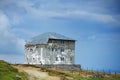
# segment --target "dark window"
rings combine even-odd
[[[56,57],[56,61],[59,61],[58,58],[59,57]]]
[[[54,51],[54,48],[52,48],[52,51]]]
[[[34,50],[30,48],[30,51],[32,51]]]
[[[56,39],[55,41],[54,39],[54,43],[57,43]]]
[[[55,51],[57,51],[57,48],[55,48]]]
[[[52,40],[49,40],[49,43],[52,43]]]
[[[35,60],[35,58],[32,59]]]
[[[64,49],[62,47],[61,52],[64,52]]]
[[[52,51],[57,51],[57,48],[52,48]]]
[[[64,44],[64,42],[65,41],[61,40],[61,44]]]
[[[61,61],[64,61],[64,57],[61,57]]]
[[[35,47],[38,48],[38,46]]]
[[[72,61],[72,57],[70,57],[71,62]]]

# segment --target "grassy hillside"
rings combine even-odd
[[[18,72],[18,70],[14,68],[8,63],[2,60],[0,60],[0,80],[27,80],[25,74],[21,72]]]
[[[20,64],[12,65],[2,60],[0,60],[0,80],[27,80],[28,76],[29,78],[30,76],[21,72],[17,72],[19,71],[17,69],[19,69],[20,71],[21,66],[22,67],[29,70],[30,68],[30,71],[33,67],[35,71],[36,70],[37,70],[41,72],[47,72],[49,75],[54,76],[60,77],[60,80],[120,80],[120,74],[115,74],[117,75],[113,74],[109,74],[100,72],[91,71],[83,70],[77,71],[73,70],[69,71],[65,71],[60,69],[42,67],[38,67],[33,65],[29,65],[23,64],[24,65]],[[18,67],[16,70],[16,68],[11,67],[13,66],[16,67],[14,66]],[[35,78],[34,80],[36,80]]]
[[[83,70],[75,71],[77,70],[66,71],[58,69],[54,69],[46,68],[43,67],[41,70],[50,73],[48,74],[54,76],[58,76],[62,79],[60,80],[120,80],[120,74],[115,74],[117,75],[113,74],[108,74],[106,73],[93,71]]]

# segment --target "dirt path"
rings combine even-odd
[[[28,67],[20,66],[13,66],[16,68],[20,71],[23,72],[27,73],[28,77],[28,80],[60,80],[60,78],[55,76],[51,76],[47,74],[49,73],[45,72],[41,72],[39,68]]]

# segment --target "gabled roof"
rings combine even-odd
[[[65,40],[69,40],[76,41],[72,39],[63,35],[56,33],[52,32],[48,32],[34,37],[32,38],[28,41],[27,41],[26,45],[27,44],[47,44],[48,40],[51,39],[56,39]]]

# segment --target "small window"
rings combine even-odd
[[[30,51],[32,51],[34,50],[30,48]]]
[[[49,40],[49,43],[52,43],[52,40]]]
[[[62,47],[61,52],[64,52],[64,49]]]
[[[59,61],[58,58],[59,57],[56,57],[56,61]]]
[[[54,51],[54,48],[52,48],[52,51]]]
[[[52,51],[57,51],[57,48],[52,48]]]
[[[61,57],[61,61],[64,61],[64,57]]]
[[[39,48],[37,45],[36,48]]]
[[[54,39],[54,43],[57,43],[56,39],[55,41]]]
[[[57,48],[55,48],[55,51],[57,51]]]
[[[64,42],[65,41],[61,40],[61,44],[64,44]]]

